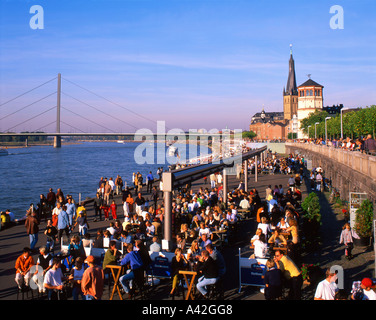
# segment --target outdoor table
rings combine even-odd
[[[186,283],[187,285],[188,290],[186,295],[185,300],[189,300],[190,297],[192,301],[194,298],[192,291],[197,272],[193,271],[189,271],[181,270],[178,273],[183,275]],[[189,275],[192,276],[190,280],[190,282],[187,276]]]
[[[106,269],[110,269],[113,277],[114,279],[114,285],[110,298],[112,301],[114,296],[116,289],[119,295],[121,301],[123,299],[119,286],[119,279],[123,272],[125,266],[117,265],[108,265],[107,264]]]
[[[227,233],[227,230],[214,230],[216,231],[212,231],[212,233],[217,235],[221,240],[222,241],[224,241]]]

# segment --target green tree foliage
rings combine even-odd
[[[372,134],[375,138],[376,128],[376,105],[372,105],[371,107],[362,108],[349,112],[343,112],[343,134],[345,138],[349,137],[353,139],[366,136],[368,134]],[[325,137],[325,117],[331,116],[325,111],[321,111],[317,110],[313,113],[312,113],[306,118],[301,121],[301,129],[308,135],[308,126],[311,126],[309,133],[310,138],[315,138],[315,122],[319,123],[316,127],[317,137]],[[327,121],[327,127],[328,137],[331,138],[335,137],[339,138],[341,134],[341,124],[340,113]]]
[[[247,138],[252,139],[256,137],[256,133],[252,131],[243,131],[242,134],[242,138]]]

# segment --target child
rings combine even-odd
[[[116,205],[114,200],[113,200],[110,206],[110,208],[113,220],[117,220],[117,205]]]
[[[110,207],[104,204],[104,205],[101,206],[101,208],[103,211],[105,217],[105,221],[108,221],[109,215],[109,213]]]
[[[273,258],[269,258],[266,263],[267,270],[264,277],[265,287],[264,295],[266,300],[277,300],[281,298],[282,294],[282,274],[281,270],[277,267]]]
[[[351,228],[350,224],[346,222],[342,229],[342,231],[340,237],[340,244],[342,244],[342,242],[345,246],[345,255],[348,260],[351,260],[353,257],[351,253],[351,252],[353,248],[353,238],[359,238],[356,234]]]

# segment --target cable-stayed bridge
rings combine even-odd
[[[166,127],[161,125],[160,121],[153,120],[129,107],[122,105],[76,83],[59,75],[26,91],[6,101],[0,103],[0,124],[6,128],[0,128],[0,137],[20,137],[43,136],[54,137],[54,147],[60,148],[62,137],[117,136],[123,139],[135,139],[175,140],[181,138],[189,138],[198,139],[201,137],[217,137],[221,138],[225,135],[230,136],[230,131],[226,132],[211,131],[207,133],[200,130],[191,130],[187,133],[177,129],[169,130],[166,134]],[[76,105],[81,105],[94,112],[98,113],[102,119],[110,119],[115,123],[120,124],[127,129],[124,131],[120,131],[100,123],[96,120],[91,119],[88,113],[84,114],[77,108],[71,107],[62,102],[62,97],[74,101]],[[95,97],[97,101],[104,102],[108,105],[112,106],[120,112],[110,112],[106,107],[99,107],[62,89],[62,81],[84,93]],[[15,103],[20,104],[18,101],[22,98],[26,98],[38,89],[52,84],[56,81],[56,89],[40,98],[40,97],[17,108],[11,107]],[[93,132],[89,132],[81,127],[75,126],[62,118],[62,113],[69,114],[82,122],[89,123],[100,130]],[[148,129],[136,127],[135,123],[124,120],[124,116],[118,116],[116,115],[125,112],[137,119],[157,127],[154,132]],[[22,118],[20,116],[41,103],[48,104],[39,113],[30,115],[29,117],[18,122],[14,119]],[[17,133],[17,129],[31,122],[37,124],[35,129],[25,131]],[[8,106],[12,109],[6,114],[1,110]],[[49,119],[46,123],[41,122],[42,117],[48,115]],[[54,126],[55,130],[46,132],[42,129]],[[66,131],[61,130],[63,126],[70,129]],[[51,99],[56,99],[56,102],[51,103]],[[15,124],[9,125],[10,121],[15,122]],[[53,119],[51,122],[51,116],[54,112]]]

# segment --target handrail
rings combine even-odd
[[[311,144],[307,143],[291,142],[286,142],[286,147],[294,147],[311,151],[320,154],[320,157],[324,156],[343,165],[345,165],[360,173],[370,177],[371,178],[376,180],[376,156],[374,156],[355,151],[351,151],[338,148],[331,147],[324,145]]]

